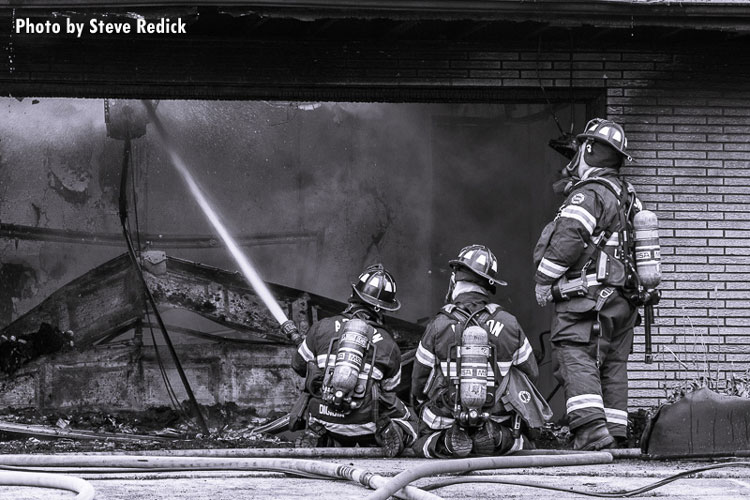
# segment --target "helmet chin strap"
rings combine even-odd
[[[453,301],[453,292],[455,288],[456,284],[456,275],[455,271],[450,274],[452,275],[451,276],[449,282],[449,287],[446,294],[444,301],[447,304]]]

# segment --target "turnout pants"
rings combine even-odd
[[[615,437],[627,437],[627,394],[628,388],[627,361],[632,347],[634,326],[638,311],[617,291],[612,294],[599,312],[595,311],[595,299],[581,298],[556,304],[556,313],[552,324],[551,339],[558,366],[555,375],[564,387],[569,428],[573,431],[598,419],[606,421],[610,433]],[[600,334],[596,333],[593,328],[595,323],[600,324]]]

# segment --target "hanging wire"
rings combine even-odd
[[[538,48],[536,60],[536,65],[537,77],[540,88],[543,96],[548,106],[549,111],[553,118],[561,135],[565,134],[561,126],[553,105],[548,97],[541,77],[540,64],[542,44],[542,38],[543,37],[539,36],[538,43]]]

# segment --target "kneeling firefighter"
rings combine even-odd
[[[395,311],[401,307],[396,297],[396,284],[390,273],[378,264],[366,269],[352,286],[353,292],[349,300],[349,305],[341,314],[323,319],[312,325],[305,339],[293,356],[292,367],[300,376],[305,377],[305,397],[298,404],[302,405],[300,413],[307,426],[296,442],[297,447],[310,447],[332,445],[352,446],[381,445],[388,456],[397,456],[417,438],[415,421],[405,404],[397,397],[395,391],[401,380],[401,354],[399,348],[383,324],[382,310]]]
[[[626,151],[627,142],[623,128],[610,120],[594,119],[588,123],[584,132],[577,136],[578,151],[566,168],[571,180],[565,193],[567,197],[554,220],[545,227],[534,251],[536,298],[541,307],[554,301],[555,309],[550,338],[559,367],[556,373],[564,388],[569,426],[574,435],[574,449],[597,450],[626,441],[628,417],[627,393],[628,389],[627,362],[632,346],[638,306],[658,303],[659,293],[654,289],[660,279],[658,236],[655,215],[643,209],[632,185],[621,178],[619,172],[624,160],[633,161]]]
[[[412,393],[420,418],[420,437],[413,447],[416,455],[431,458],[465,457],[472,453],[479,455],[499,455],[523,449],[523,430],[528,426],[539,427],[552,416],[550,409],[533,384],[539,372],[531,346],[516,318],[491,301],[489,295],[496,292],[496,285],[505,286],[505,282],[498,279],[498,263],[493,253],[483,245],[472,245],[462,249],[457,258],[449,263],[453,271],[445,305],[427,326],[416,353],[412,377]]]

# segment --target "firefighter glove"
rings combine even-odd
[[[552,301],[551,285],[536,284],[535,289],[536,300],[540,307],[544,307],[545,306]]]

